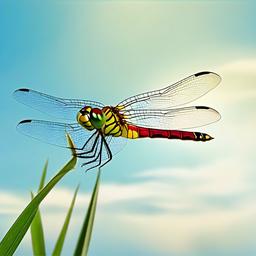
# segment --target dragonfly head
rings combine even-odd
[[[97,129],[101,129],[104,125],[106,121],[106,118],[104,112],[100,109],[96,108],[92,108],[88,106],[85,106],[79,111],[77,115],[77,119],[78,123],[82,125],[85,128],[89,130]]]

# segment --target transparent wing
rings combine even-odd
[[[81,148],[90,137],[94,133],[86,130],[78,124],[74,123],[75,124],[70,124],[54,122],[39,120],[25,120],[18,123],[17,130],[26,135],[47,143],[62,147],[68,147],[66,134],[68,133],[71,137],[74,143],[77,148]]]
[[[125,112],[125,118],[128,123],[138,126],[160,129],[184,129],[197,127],[206,125],[215,122],[219,120],[221,116],[217,111],[213,109],[208,107],[198,106],[194,106],[192,107],[187,107],[165,110],[131,110]]]
[[[100,160],[100,158],[96,158],[100,151],[101,138],[97,131],[88,131],[86,130],[78,124],[68,124],[64,123],[54,122],[39,120],[24,120],[19,123],[17,127],[18,131],[26,135],[34,138],[46,143],[52,144],[60,147],[64,147],[68,148],[67,139],[66,134],[68,133],[73,141],[76,147],[76,151],[80,157],[86,159],[83,161],[94,160],[85,168],[90,168],[91,166],[95,166]],[[112,156],[116,154],[125,146],[127,139],[121,137],[117,137],[107,136],[105,138],[108,145],[111,151]],[[101,165],[109,159],[109,155],[105,147],[102,147],[101,156]]]
[[[125,112],[126,110],[137,109],[168,109],[188,103],[202,96],[214,88],[220,83],[221,79],[219,75],[215,73],[211,72],[201,72],[190,76],[176,83],[166,87],[162,89],[140,94],[129,98],[119,103],[117,107]]]
[[[77,113],[80,109],[86,105],[89,106],[102,108],[103,104],[97,102],[85,100],[71,99],[67,99],[59,98],[29,89],[18,89],[13,93],[14,97],[17,101],[37,110],[60,119],[72,120],[76,120]]]
[[[127,142],[127,138],[122,137],[118,137],[108,136],[106,137],[106,141],[108,144],[113,156],[121,151],[125,146]]]

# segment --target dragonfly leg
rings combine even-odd
[[[86,168],[86,172],[90,170],[98,167],[99,165],[99,169],[101,167],[102,157],[102,151],[103,145],[103,141],[101,141],[101,146],[100,151],[96,159],[95,160],[96,162],[99,157],[99,161],[98,164],[95,165],[87,169]]]
[[[95,157],[97,153],[99,148],[98,147],[100,142],[99,142],[100,140],[98,136],[97,141],[97,143],[95,140],[94,148],[90,155],[86,154],[87,155],[81,155],[77,157],[84,159],[88,159],[95,158]]]
[[[99,158],[99,163],[98,163],[95,165],[85,170],[87,171],[91,169],[95,168],[101,164],[102,151],[103,145],[103,139],[101,138],[103,138],[101,135],[100,144],[100,148],[98,153],[96,157],[93,159],[89,161],[82,164],[81,167],[83,167],[90,164],[95,162],[98,161]],[[95,154],[97,152],[96,150]]]
[[[96,153],[94,153],[95,149],[97,149],[99,141],[99,133],[98,133],[94,141],[91,149],[90,150],[79,153],[76,154],[77,157],[82,158],[90,158],[94,157]],[[91,153],[92,153],[94,154],[92,155],[87,155]],[[83,156],[86,155],[88,156]]]
[[[78,157],[83,158],[93,158],[93,159],[82,164],[81,167],[87,166],[93,163],[97,163],[96,162],[98,163],[86,169],[86,171],[99,167],[100,168],[107,164],[112,158],[112,153],[107,142],[102,134],[98,133],[91,150],[89,152],[94,154],[85,156],[86,152],[80,153]],[[106,162],[102,164],[102,155],[103,145],[107,153],[108,157]],[[100,147],[99,145],[100,143]],[[99,148],[99,152],[98,150]]]
[[[79,148],[73,148],[76,150],[80,151],[84,150],[84,148],[88,145],[89,141],[90,141],[95,137],[93,136],[98,135],[97,131],[96,131],[88,138],[83,146]]]
[[[82,153],[80,154],[82,155],[78,155],[79,158],[86,159],[94,158],[97,153],[98,148],[100,139],[98,137],[96,142],[95,140],[95,143],[92,149],[88,154],[88,152]]]
[[[105,165],[110,161],[112,160],[112,153],[107,142],[106,141],[104,137],[103,138],[103,143],[107,152],[108,156],[108,160],[99,167],[101,168]]]
[[[94,136],[96,133],[98,138],[99,134],[96,130],[85,143],[81,149],[81,150],[85,150],[84,149],[88,143]]]

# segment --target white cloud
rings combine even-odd
[[[219,69],[223,72],[228,72],[234,74],[240,73],[252,75],[256,75],[256,59],[252,58],[253,59],[245,59],[235,60],[231,62],[225,64]]]
[[[233,103],[237,103],[245,100],[256,99],[256,58],[248,59],[235,60],[225,64],[217,69],[219,73],[222,77],[222,81],[217,91],[216,96],[218,93],[218,99],[222,100],[223,104],[228,105],[226,104]]]
[[[17,194],[10,192],[1,190],[0,193],[0,214],[17,214],[22,208],[25,204],[27,200],[23,197],[17,196]]]
[[[254,231],[247,228],[255,227],[256,197],[253,183],[248,183],[246,179],[249,170],[241,168],[242,164],[241,159],[227,159],[214,164],[205,165],[199,168],[186,168],[147,170],[136,175],[136,183],[127,184],[109,183],[101,183],[96,221],[98,229],[104,234],[108,230],[107,238],[112,241],[120,240],[124,242],[128,239],[136,246],[137,242],[144,246],[164,252],[186,253],[199,250],[201,246],[205,246],[209,243],[214,244],[220,248],[227,246],[236,247],[238,243],[246,243],[251,240],[250,236]],[[73,190],[66,188],[57,188],[45,201],[42,207],[42,212],[48,243],[53,244],[65,218],[66,210],[73,196]],[[77,235],[88,204],[90,195],[86,193],[79,193],[72,222],[70,228],[70,232]],[[16,210],[20,210],[25,201],[25,197],[4,191],[0,194],[1,203],[6,202],[6,208],[11,205],[9,213],[13,213],[13,206],[17,206]],[[146,207],[143,211],[143,206],[148,205],[159,210],[151,214]],[[141,210],[136,210],[138,205],[142,205]],[[241,240],[244,236],[249,238],[245,241]],[[237,236],[232,236],[235,231]],[[122,233],[118,228],[122,227]],[[97,239],[97,232],[94,237]]]
[[[61,210],[61,211],[64,209],[69,207],[69,203],[70,204],[74,194],[74,190],[68,189],[70,188],[59,187],[58,188],[54,188],[54,190],[49,193],[49,194],[43,202],[43,206],[48,208],[48,207]],[[89,199],[90,199],[89,195],[84,193],[78,193],[76,200],[76,205],[78,208],[83,207],[89,203]]]

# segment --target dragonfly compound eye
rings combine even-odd
[[[92,110],[90,114],[90,120],[93,126],[97,129],[103,128],[102,127],[105,123],[106,119],[105,114],[102,112],[103,111],[97,108],[95,108],[93,109]]]

